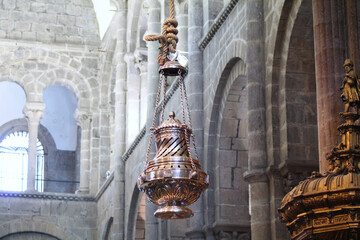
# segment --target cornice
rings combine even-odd
[[[213,38],[217,32],[223,24],[229,15],[235,7],[239,0],[231,0],[227,7],[223,9],[216,19],[215,20],[215,21],[210,28],[207,34],[202,38],[200,42],[199,47],[203,51]]]

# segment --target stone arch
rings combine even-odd
[[[215,70],[205,71],[204,75],[204,79],[209,79],[209,92],[207,97],[204,102],[208,102],[210,105],[214,103],[215,98],[217,97],[219,86],[221,87],[223,79],[223,75],[225,68],[227,69],[235,59],[240,59],[245,60],[246,46],[243,40],[237,40],[231,42],[225,50],[218,54],[221,56],[216,66]],[[241,66],[238,70],[245,75],[246,67],[245,62],[243,60]],[[210,56],[203,56],[206,58]],[[213,109],[208,109],[211,111]],[[207,113],[210,114],[212,113]]]
[[[285,81],[286,65],[288,54],[289,43],[296,16],[303,0],[291,1],[285,1],[278,1],[274,9],[278,10],[282,14],[278,15],[274,14],[272,27],[269,42],[268,52],[274,54],[267,54],[271,57],[266,58],[266,65],[272,66],[267,73],[268,76],[266,86],[266,95],[270,104],[267,106],[266,117],[268,124],[267,123],[268,146],[267,148],[269,153],[268,158],[269,165],[279,165],[281,161],[280,158],[280,142],[286,142],[286,139],[280,139],[280,107],[283,102],[279,99],[285,99],[279,94],[280,90],[280,83]]]
[[[18,232],[16,233],[9,234],[1,238],[2,239],[4,240],[19,239],[19,237],[23,239],[26,238],[27,240],[30,236],[33,240],[34,237],[48,240],[62,240],[56,237],[45,233],[39,232]]]
[[[317,145],[316,137],[311,139],[306,137],[306,132],[317,132],[316,125],[316,109],[315,76],[312,83],[309,79],[305,82],[303,78],[308,78],[309,73],[303,70],[304,64],[299,60],[299,56],[305,57],[304,53],[309,47],[313,46],[313,42],[307,42],[304,46],[303,52],[299,52],[294,46],[303,44],[304,33],[303,29],[307,20],[312,20],[311,16],[303,17],[305,11],[310,11],[307,15],[312,14],[311,9],[311,2],[300,0],[295,1],[285,1],[281,9],[281,14],[278,24],[276,38],[274,35],[274,56],[272,64],[271,80],[268,82],[267,95],[271,104],[267,110],[267,119],[269,128],[267,130],[268,136],[269,165],[276,165],[280,167],[282,175],[289,177],[288,172],[296,169],[302,171],[306,169],[310,172],[315,169],[317,163],[311,163],[308,161],[304,164],[301,160],[302,170],[298,169],[300,162],[289,160],[289,151],[292,158],[296,159],[302,157],[304,160],[312,158],[317,159],[317,147],[313,148],[306,146],[306,142]],[[304,118],[308,118],[304,120],[312,123],[302,127],[301,131],[293,124]],[[301,178],[292,176],[295,185]],[[303,87],[310,84],[311,89],[304,90]],[[302,36],[296,36],[297,33],[302,34]],[[312,26],[308,27],[312,32]],[[303,105],[297,108],[296,105]],[[315,105],[310,107],[306,105]],[[314,62],[312,66],[314,69]]]
[[[48,170],[47,168],[49,159],[55,159],[57,150],[56,144],[51,134],[46,127],[41,124],[39,124],[38,138],[42,144],[44,151],[44,163],[45,161],[44,170],[44,179],[48,179],[47,174],[48,176]],[[8,122],[0,126],[0,142],[8,135],[11,133],[18,131],[27,131],[28,133],[28,121],[24,118],[20,118],[22,119],[15,119]],[[44,188],[44,192],[48,192],[47,186],[45,183]]]
[[[205,142],[209,149],[205,153],[205,159],[207,159],[205,167],[211,179],[215,184],[209,186],[207,193],[207,202],[210,225],[216,222],[216,225],[214,231],[219,231],[224,223],[229,220],[221,212],[221,203],[219,196],[222,186],[227,187],[231,190],[234,178],[230,179],[220,178],[220,175],[224,177],[224,169],[220,165],[220,153],[222,144],[220,141],[221,126],[223,117],[222,115],[224,111],[229,110],[229,105],[236,104],[231,107],[234,111],[239,99],[240,99],[241,89],[246,89],[247,83],[245,73],[245,63],[239,58],[232,58],[224,68],[215,92],[215,97],[213,101],[211,112],[207,121],[209,125],[205,126]],[[247,158],[244,154],[245,161],[237,161],[236,159],[239,154],[235,151],[235,156],[228,156],[231,157],[236,157],[230,160],[236,165],[231,166],[230,162],[225,163],[226,166],[232,168],[236,168],[237,162],[245,162],[246,167],[242,170],[247,170]],[[230,176],[235,176],[236,181],[242,180],[242,175],[238,170],[232,171],[231,169]],[[240,225],[249,226],[249,219],[242,221],[237,221],[233,228],[240,228]],[[246,116],[247,102],[247,93],[241,100],[245,100],[242,107]],[[229,149],[224,151],[224,154],[226,154],[234,152],[231,148],[231,139]],[[248,191],[247,186],[241,194],[247,193]],[[243,126],[247,133],[247,123]],[[249,200],[245,198],[245,203]],[[240,187],[239,183],[236,187]],[[231,103],[232,99],[235,102]],[[226,186],[228,183],[231,185]]]
[[[102,240],[106,240],[110,238],[109,237],[111,236],[111,231],[113,223],[113,217],[110,217],[107,221],[105,225],[102,237]]]
[[[9,134],[13,132],[20,131],[28,131],[28,124],[27,119],[23,118],[21,119],[15,119],[8,122],[0,126],[0,142]],[[38,136],[39,140],[43,143],[44,151],[45,154],[49,154],[49,152],[56,150],[56,145],[54,140],[47,128],[45,127],[41,124],[39,124],[39,131]]]
[[[25,98],[28,99],[28,92],[25,88],[25,87],[21,81],[16,81],[11,77],[13,76],[7,75],[2,75],[1,72],[1,66],[0,69],[0,82],[10,82],[18,85],[23,91],[25,95]]]
[[[81,238],[75,234],[68,231],[64,229],[59,226],[48,221],[41,221],[34,219],[29,220],[21,219],[17,219],[4,223],[0,225],[0,240],[6,236],[17,233],[22,232],[36,232],[41,233],[52,236],[58,239],[66,239],[81,240]]]
[[[27,96],[31,90],[36,95],[42,94],[39,91],[43,89],[54,81],[57,81],[73,90],[77,96],[81,105],[91,105],[88,99],[92,99],[92,105],[98,102],[99,88],[99,84],[95,77],[92,74],[93,70],[83,64],[78,60],[67,55],[47,50],[34,48],[32,49],[17,48],[10,52],[0,54],[0,59],[4,59],[0,64],[2,64],[0,71],[0,79],[10,79],[20,84],[27,92]],[[33,71],[28,71],[27,66],[36,67]],[[42,96],[35,96],[37,101]],[[56,80],[57,77],[63,80]]]
[[[130,203],[128,219],[126,237],[124,238],[128,240],[132,240],[135,238],[136,228],[136,223],[138,214],[139,204],[140,206],[140,201],[143,195],[143,193],[139,191],[137,185],[134,188]]]
[[[127,26],[127,32],[128,30],[127,39],[127,51],[130,52],[134,52],[136,47],[136,38],[138,35],[139,16],[141,11],[138,10],[143,8],[143,1],[139,0],[135,0],[130,2],[131,6],[130,5],[128,12],[129,14],[128,18],[129,20]]]

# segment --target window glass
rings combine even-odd
[[[28,156],[28,149],[29,137],[27,131],[17,131],[6,136],[0,144],[0,190],[7,191],[22,191],[26,190],[27,186]],[[38,139],[37,144],[37,157],[36,180],[35,187],[38,192],[43,192],[44,154],[44,150],[42,144]]]

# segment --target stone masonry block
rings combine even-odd
[[[237,153],[236,151],[228,150],[220,150],[219,153],[219,162],[220,166],[229,167],[235,167],[236,165],[237,157]]]
[[[70,15],[74,15],[75,16],[80,15],[81,11],[82,10],[80,6],[77,6],[70,4],[69,3],[66,7],[66,13]]]
[[[12,10],[15,9],[16,5],[16,0],[3,0],[3,8],[8,10]]]
[[[233,138],[232,141],[232,149],[235,150],[240,150],[245,151],[243,150],[248,150],[248,141],[247,139]]]
[[[225,167],[220,167],[219,172],[220,176],[224,176],[220,178],[220,188],[225,189],[233,188],[232,187],[232,172],[231,168]]]
[[[22,32],[26,32],[30,31],[31,25],[29,22],[16,22],[15,25],[15,30]]]
[[[7,31],[8,32],[14,29],[14,25],[13,21],[7,20],[1,20],[0,23],[0,29],[3,30]]]
[[[31,5],[31,11],[40,13],[45,12],[46,12],[47,6],[45,3],[35,2],[34,1]]]
[[[58,23],[66,26],[74,26],[75,24],[76,18],[73,16],[63,15],[59,15],[58,18]]]
[[[220,135],[226,137],[236,137],[237,133],[238,121],[237,119],[223,119],[222,124]]]
[[[39,22],[44,23],[48,23],[55,24],[57,20],[57,16],[53,14],[44,13],[40,13],[38,14],[39,20]]]
[[[225,150],[231,149],[231,138],[221,137],[219,140],[219,145],[220,149]]]
[[[248,151],[237,151],[237,167],[242,168],[247,168],[248,164]]]

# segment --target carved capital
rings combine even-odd
[[[25,116],[29,123],[39,124],[41,119],[43,116],[45,108],[45,104],[41,102],[27,102],[23,110],[23,112]]]
[[[138,49],[134,52],[135,62],[135,66],[138,70],[139,69],[140,74],[146,73],[147,71],[147,59],[146,50],[142,50]]]
[[[92,116],[91,115],[88,111],[84,110],[82,110],[76,109],[75,113],[74,114],[75,119],[77,123],[80,127],[84,129],[85,128],[89,128],[92,120]]]

